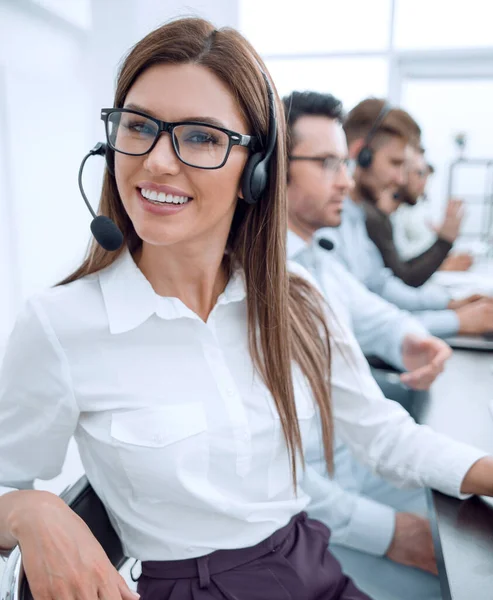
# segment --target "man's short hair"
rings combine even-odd
[[[384,137],[389,136],[393,136],[398,137],[417,148],[420,147],[421,130],[419,126],[409,113],[402,109],[396,107],[391,109],[378,127],[373,138],[375,147],[379,145]],[[349,144],[358,139],[365,139],[372,129],[382,111],[386,101],[382,99],[374,98],[367,98],[354,107],[349,113],[344,123],[344,128]]]
[[[344,121],[344,114],[342,102],[332,95],[309,91],[293,91],[291,94],[283,98],[287,125],[288,143],[288,153],[290,153],[295,143],[295,139],[294,126],[299,119],[304,116],[321,116],[336,120],[342,124]]]

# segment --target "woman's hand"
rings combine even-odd
[[[16,505],[9,518],[9,534],[18,541],[22,555],[23,566],[35,600],[134,600],[140,596],[130,590],[124,580],[110,562],[101,546],[85,523],[58,497],[50,493],[37,491],[17,492]]]

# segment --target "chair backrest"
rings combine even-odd
[[[83,519],[103,548],[112,564],[119,570],[127,560],[120,541],[112,526],[104,506],[96,494],[85,476],[61,494],[61,498]],[[2,578],[0,600],[33,600],[28,581],[23,572],[21,565],[21,556],[18,548],[13,551],[8,560]]]

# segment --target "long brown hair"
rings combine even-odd
[[[262,199],[254,206],[238,201],[228,241],[228,250],[234,262],[239,263],[244,271],[247,295],[250,350],[255,366],[274,398],[281,421],[291,460],[293,479],[296,480],[296,453],[302,454],[302,444],[293,391],[292,362],[298,363],[312,390],[320,411],[326,461],[330,471],[332,466],[332,418],[330,402],[330,355],[329,340],[321,298],[305,280],[287,273],[285,243],[287,228],[286,205],[286,152],[285,129],[282,105],[274,89],[278,121],[277,146],[270,164],[269,186]],[[209,22],[195,18],[186,18],[171,22],[150,33],[131,50],[120,69],[114,103],[115,107],[122,107],[129,90],[140,75],[152,65],[194,63],[208,68],[231,90],[252,133],[265,140],[269,116],[267,88],[260,67],[265,68],[260,58],[248,42],[235,30],[228,28],[217,30]],[[124,209],[114,177],[106,169],[98,213],[111,217],[123,233],[126,245],[132,254],[142,243]],[[121,252],[109,253],[93,242],[87,257],[81,266],[61,284],[68,283],[107,267],[116,260]]]

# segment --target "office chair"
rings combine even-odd
[[[73,485],[68,488],[61,494],[61,498],[73,509],[76,514],[84,520],[107,554],[109,559],[115,568],[120,569],[127,560],[120,541],[109,520],[106,510],[84,475]],[[0,581],[0,600],[33,600],[27,579],[24,574],[22,569],[20,549],[16,547],[9,555],[5,562],[3,574]]]

